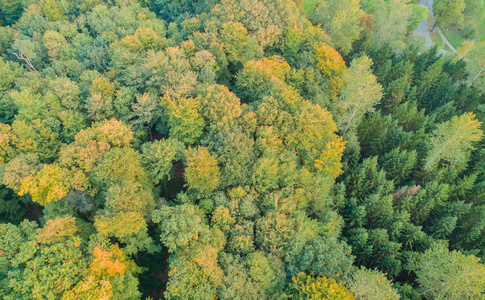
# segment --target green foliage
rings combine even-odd
[[[275,212],[271,212],[259,219],[256,225],[256,229],[255,240],[256,244],[264,250],[277,256],[282,257],[287,249],[288,245],[294,234],[295,229],[294,226],[294,222],[292,218],[280,213]]]
[[[166,206],[152,212],[152,218],[155,223],[160,223],[161,234],[160,236],[161,240],[169,250],[169,252],[175,252],[183,250],[195,243],[204,241],[208,239],[209,229],[202,217],[201,211],[196,207],[185,203],[184,205],[172,207]]]
[[[197,141],[202,133],[204,122],[199,112],[198,103],[195,98],[190,98],[186,99],[182,98],[173,100],[169,97],[162,97],[162,105],[167,111],[168,118],[167,122],[170,129],[169,133],[172,138],[179,140],[186,144],[192,144]]]
[[[464,0],[451,1],[447,0],[440,0],[433,3],[433,11],[437,22],[443,21],[444,22],[453,22],[459,24],[463,22],[463,12],[466,6]]]
[[[424,296],[430,299],[461,299],[465,298],[470,299],[478,299],[483,295],[485,283],[485,269],[483,264],[479,263],[480,259],[472,255],[465,255],[458,251],[449,251],[444,243],[436,243],[430,249],[419,255],[417,259],[411,262],[409,268],[415,272],[417,276],[417,281]]]
[[[358,300],[375,299],[397,300],[401,298],[400,297],[397,292],[397,290],[392,287],[391,283],[384,274],[376,270],[371,270],[364,267],[356,271],[352,276],[352,280],[349,285],[349,289]]]
[[[460,47],[458,56],[441,55],[436,48],[424,49],[409,35],[428,14],[428,9],[408,0],[244,0],[150,1],[62,0],[0,1],[0,260],[0,288],[5,299],[133,299],[162,297],[169,299],[397,299],[388,277],[404,299],[434,298],[469,299],[480,298],[483,271],[477,257],[484,258],[485,220],[484,156],[481,124],[484,118],[484,74],[483,43],[469,41]],[[461,30],[473,38],[472,26],[480,19],[483,1],[467,0],[463,3],[435,0],[435,16],[445,22],[460,22],[465,15]],[[448,242],[450,251],[435,245],[436,240]],[[438,258],[451,261],[442,266]]]
[[[479,141],[483,135],[481,128],[480,130],[481,122],[475,119],[475,115],[471,113],[466,113],[459,117],[455,116],[451,120],[438,125],[434,131],[431,140],[431,148],[426,161],[426,168],[431,169],[437,165],[442,160],[446,162],[450,168],[461,168],[467,161],[467,152],[473,149],[473,143]]]
[[[167,182],[171,179],[173,163],[178,160],[182,159],[184,151],[184,145],[180,141],[169,138],[146,143],[142,145],[142,160],[146,168],[149,173],[154,185]]]
[[[351,270],[354,257],[350,255],[352,249],[344,242],[339,242],[335,237],[331,237],[327,238],[318,238],[303,248],[300,254],[296,256],[296,261],[292,263],[297,265],[293,268],[298,272],[306,272],[315,276],[323,276],[336,278],[348,276]]]
[[[324,28],[328,31],[332,41],[337,49],[344,55],[351,51],[352,46],[352,42],[358,38],[363,28],[358,24],[363,12],[360,7],[359,1],[353,0],[348,0],[346,1],[329,1],[326,3],[320,3],[310,16],[310,20],[315,24],[319,23],[323,24]]]
[[[371,71],[372,61],[369,57],[364,56],[353,60],[350,67],[345,73],[343,81],[344,85],[341,91],[340,99],[335,102],[335,113],[339,131],[344,135],[349,131],[353,131],[358,126],[363,115],[374,111],[374,107],[378,104],[382,97],[382,88]]]

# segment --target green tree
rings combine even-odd
[[[485,76],[483,76],[485,73],[485,57],[484,53],[485,49],[485,42],[478,43],[478,44],[472,41],[467,41],[462,44],[458,49],[461,56],[466,57],[467,61],[468,59],[467,68],[469,73],[468,84],[468,88],[473,86],[478,88],[479,90],[484,91],[485,89]]]
[[[206,123],[206,127],[212,127],[216,129],[230,128],[241,114],[240,99],[226,87],[222,85],[212,85],[204,90],[197,98],[200,104],[200,112]]]
[[[169,138],[146,143],[142,145],[142,161],[150,175],[150,177],[154,185],[164,184],[170,180],[172,176],[172,168],[174,162],[182,159],[184,155],[184,147],[183,143],[177,140]]]
[[[6,26],[14,24],[20,17],[22,15],[24,4],[25,1],[21,0],[1,0],[0,5],[1,25]]]
[[[410,262],[409,269],[416,273],[418,282],[423,296],[429,299],[481,299],[485,290],[485,267],[480,263],[480,259],[472,255],[465,255],[460,252],[455,250],[450,252],[445,243],[435,243],[432,247],[421,254],[415,260]]]
[[[201,136],[204,125],[204,121],[200,114],[197,100],[193,98],[183,98],[173,99],[169,96],[162,97],[162,105],[166,111],[168,117],[167,122],[170,129],[169,130],[170,137],[177,139],[186,144],[192,144],[197,141],[200,136]]]
[[[352,47],[352,42],[358,38],[363,28],[358,25],[363,12],[360,6],[359,0],[346,0],[344,1],[329,1],[316,7],[318,8],[309,16],[313,23],[321,23],[328,32],[333,43],[340,52],[345,55],[351,51]]]
[[[351,270],[354,257],[350,255],[351,253],[351,248],[344,242],[340,242],[334,237],[330,237],[328,238],[320,238],[316,239],[311,243],[305,246],[300,254],[296,256],[296,261],[292,263],[297,265],[293,268],[298,272],[307,272],[312,275],[317,276],[323,276],[337,278],[341,278],[350,275]]]
[[[267,297],[266,291],[258,284],[254,281],[248,273],[248,269],[242,260],[239,256],[225,253],[221,253],[219,258],[221,266],[224,272],[223,280],[221,285],[218,290],[218,297],[225,300],[233,299],[236,300],[243,300],[248,299],[253,300],[262,299]]]
[[[353,60],[350,67],[346,72],[343,80],[344,86],[341,91],[340,98],[335,103],[336,118],[339,130],[344,135],[349,131],[353,131],[359,125],[360,121],[365,114],[374,111],[374,107],[378,104],[382,97],[382,88],[371,71],[372,61],[369,57],[365,56]]]
[[[295,227],[294,220],[284,214],[277,212],[271,212],[259,219],[256,224],[256,229],[255,240],[257,245],[262,249],[278,257],[283,257],[284,254],[295,232]]]
[[[429,16],[430,16],[430,10],[427,6],[416,4],[412,6],[412,14],[409,20],[408,21],[408,26],[407,30],[408,32],[412,32],[418,28],[420,22],[426,21]]]
[[[66,219],[58,219],[51,222],[58,222],[59,228],[51,223],[47,223],[45,228],[39,230],[37,236],[34,230],[37,226],[25,220],[19,227],[9,224],[0,224],[1,248],[4,257],[1,264],[2,283],[5,299],[16,299],[27,298],[36,299],[61,298],[63,294],[76,285],[82,278],[86,272],[88,260],[80,245],[79,237],[72,235],[73,224],[72,220],[66,223]],[[14,239],[19,239],[16,243]],[[65,226],[60,225],[64,222]]]
[[[390,281],[386,278],[385,274],[375,270],[366,269],[364,266],[359,269],[352,276],[352,280],[349,284],[349,288],[357,300],[383,299],[390,300],[399,300],[400,297],[396,289],[393,288]]]
[[[168,206],[163,206],[162,208],[153,211],[152,216],[153,221],[160,224],[161,233],[160,236],[162,243],[168,248],[169,252],[173,253],[184,250],[193,245],[208,240],[209,236],[209,228],[205,223],[201,210],[195,206],[187,204],[172,207]]]
[[[408,22],[412,15],[412,4],[404,0],[390,0],[388,1],[381,0],[373,2],[372,14],[373,14],[375,20],[374,24],[375,30],[373,34],[374,45],[380,47],[386,44],[390,44],[395,49],[403,49],[405,45],[404,41],[408,26]]]
[[[171,255],[170,262],[169,280],[165,294],[166,299],[212,299],[216,297],[217,292],[217,288],[221,285],[223,273],[218,265],[217,258],[217,250],[208,245],[197,247],[192,249],[186,254],[182,253]]]
[[[460,116],[455,116],[450,120],[443,123],[439,124],[432,134],[431,141],[430,150],[426,159],[426,163],[425,167],[430,170],[437,166],[441,160],[445,161],[451,168],[462,168],[467,162],[467,152],[473,149],[473,143],[479,141],[483,135],[481,128],[480,130],[481,122],[475,119],[475,115],[471,113],[465,113]]]
[[[454,1],[450,0],[438,0],[433,2],[433,10],[435,21],[436,21],[433,27],[433,29],[437,27],[440,22],[452,22],[456,24],[461,24],[464,19],[463,14],[464,8],[465,10],[466,5],[464,0],[458,0]]]

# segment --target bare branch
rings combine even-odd
[[[18,54],[14,52],[12,54],[16,56],[18,59],[23,60],[26,62],[27,66],[31,72],[37,72],[37,71],[29,60],[25,57],[24,56],[22,52],[21,52]]]

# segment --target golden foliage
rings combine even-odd
[[[33,201],[38,203],[44,205],[52,201],[56,201],[66,196],[70,189],[69,179],[70,175],[69,170],[59,167],[56,163],[49,165],[44,165],[43,169],[38,172],[34,175],[29,176],[21,180],[20,190],[18,194],[21,196],[29,193],[31,196]]]
[[[37,233],[36,238],[38,243],[45,244],[53,244],[69,238],[75,235],[78,230],[76,225],[76,221],[75,217],[68,217],[62,218],[58,217],[47,221],[43,228],[37,229]]]

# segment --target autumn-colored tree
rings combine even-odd
[[[218,166],[216,157],[212,156],[206,148],[200,146],[196,148],[189,148],[186,152],[186,161],[187,167],[185,171],[185,177],[187,181],[187,185],[190,189],[194,189],[196,191],[202,196],[210,195],[219,185],[220,170]]]
[[[342,77],[346,69],[345,63],[342,58],[340,54],[334,49],[328,45],[322,42],[318,42],[313,45],[312,52],[317,69],[321,72],[324,77],[330,80],[331,97],[338,95],[343,85]]]
[[[301,300],[306,299],[310,299],[314,300],[319,299],[336,299],[349,300],[356,299],[354,295],[341,283],[337,283],[333,278],[324,277],[316,276],[318,277],[313,277],[304,273],[300,273],[293,277],[290,286],[293,292],[293,299],[297,299]]]
[[[23,195],[29,193],[34,201],[42,205],[44,205],[52,201],[56,201],[66,196],[70,189],[69,176],[70,175],[68,170],[61,167],[54,163],[51,165],[44,165],[43,169],[38,172],[34,175],[31,175],[22,179],[20,184],[19,195]]]

